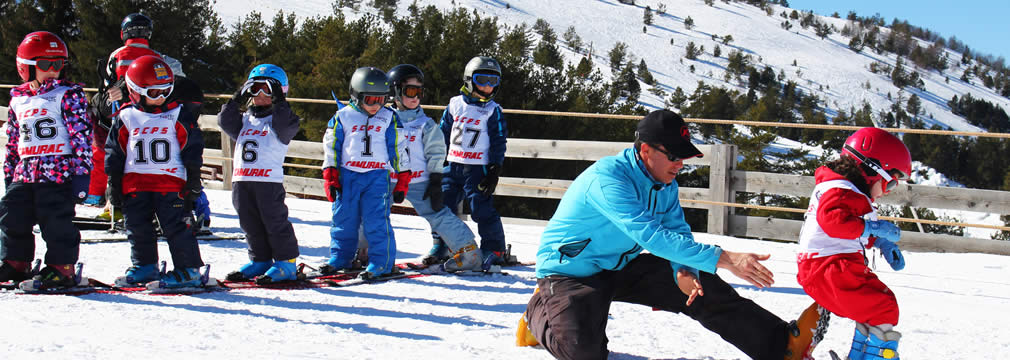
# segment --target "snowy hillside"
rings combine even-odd
[[[796,20],[790,20],[795,26],[788,31],[779,26],[784,19],[779,14],[790,9],[774,5],[775,10],[771,16],[755,6],[717,1],[710,7],[701,0],[637,0],[634,7],[614,0],[495,0],[418,0],[420,6],[432,5],[444,9],[455,6],[469,8],[486,17],[497,17],[500,23],[511,25],[524,24],[533,25],[539,18],[547,21],[559,36],[572,25],[587,46],[592,43],[594,66],[610,78],[608,53],[618,41],[627,44],[635,65],[643,58],[662,89],[669,93],[678,86],[690,95],[701,81],[713,86],[722,86],[747,92],[735,80],[728,83],[723,80],[729,51],[735,49],[752,56],[759,65],[768,65],[799,85],[803,92],[817,94],[822,100],[830,118],[840,110],[859,109],[865,100],[877,111],[889,108],[898,99],[898,90],[887,77],[869,72],[870,63],[879,62],[894,66],[897,58],[892,54],[879,55],[868,49],[858,54],[847,48],[849,39],[836,32],[823,40],[815,35],[813,28],[802,29]],[[946,104],[955,94],[961,97],[966,93],[1010,110],[1010,100],[981,85],[977,78],[966,84],[959,79],[964,69],[959,62],[961,55],[947,50],[951,61],[944,74],[919,68],[926,91],[913,88],[904,92],[905,101],[913,92],[922,100],[927,126],[937,124],[954,130],[981,131],[952,112]],[[300,18],[329,15],[333,12],[331,0],[310,0],[295,2],[279,2],[267,0],[218,0],[215,9],[226,25],[235,23],[251,10],[260,11],[266,20],[281,10],[295,14]],[[663,108],[664,100],[647,91],[648,85],[643,84],[640,102],[648,108]],[[644,8],[649,5],[654,12],[661,3],[665,4],[666,14],[656,14],[646,33],[642,32]],[[705,52],[695,61],[683,59],[688,42],[705,47]],[[363,12],[375,12],[364,0],[357,13],[347,8],[341,9],[350,18],[358,18]],[[819,21],[842,29],[848,20],[819,16]],[[562,46],[568,62],[575,64],[583,54],[577,54]],[[405,16],[411,1],[400,0],[397,15]],[[692,30],[685,29],[684,20],[691,16],[695,25]],[[718,44],[723,50],[720,58],[713,57],[712,50]],[[730,34],[733,40],[728,46],[721,43],[721,38]],[[689,71],[690,64],[695,67],[694,73]]]
[[[239,290],[190,296],[115,295],[99,294],[80,296],[29,296],[0,291],[0,351],[9,359],[177,359],[181,353],[190,359],[551,359],[546,350],[513,346],[515,325],[536,283],[531,268],[509,269],[510,276],[474,277],[434,276],[351,287],[302,290]],[[903,272],[891,272],[880,258],[876,261],[878,273],[897,295],[902,316],[898,329],[904,333],[901,345],[903,359],[995,359],[1010,350],[1010,332],[1002,314],[1010,313],[1010,257],[978,254],[906,253],[907,267]],[[686,316],[654,311],[642,306],[616,303],[611,307],[608,331],[612,359],[746,359],[743,354]],[[811,302],[796,283],[795,245],[696,234],[699,240],[735,250],[769,253],[773,256],[765,263],[775,274],[775,286],[759,291],[728,273],[719,273],[742,294],[787,320],[794,317]],[[323,201],[287,199],[301,247],[300,261],[312,264],[322,263],[328,254],[329,203]],[[110,281],[129,266],[129,247],[127,243],[82,244],[80,260],[87,276]],[[398,243],[398,260],[415,259],[431,245],[427,224],[419,217],[394,215],[393,222]],[[213,276],[221,277],[247,261],[244,240],[201,242],[201,252]],[[506,237],[522,260],[532,261],[542,228],[531,226],[505,225]],[[229,192],[208,190],[214,214],[213,224],[217,231],[239,232]],[[829,349],[848,349],[854,322],[835,317],[825,340],[814,355],[825,360]],[[159,243],[160,258],[169,259],[166,243]],[[40,239],[36,257],[44,255],[44,244]]]

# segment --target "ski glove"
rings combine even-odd
[[[882,238],[883,239],[893,243],[900,241],[901,230],[891,222],[883,220],[865,220],[864,231],[861,237],[875,236],[879,242]]]
[[[340,173],[338,169],[334,167],[328,167],[323,170],[324,186],[328,202],[335,202],[341,192]]]
[[[479,191],[486,197],[490,197],[493,193],[498,183],[500,172],[501,174],[501,165],[497,164],[490,164],[484,166],[485,174],[484,179],[478,184],[477,189]]]
[[[84,174],[86,175],[73,175],[70,179],[74,198],[76,203],[81,203],[88,196],[88,192],[90,183],[90,175]]]
[[[233,95],[233,99],[239,106],[244,105],[248,102],[249,98],[249,90],[253,84],[253,80],[249,79],[239,87]]]
[[[440,211],[445,206],[443,200],[443,193],[441,187],[441,185],[443,174],[439,173],[431,173],[429,176],[429,182],[422,198],[422,200],[430,199],[432,209],[436,212]]]
[[[286,96],[284,93],[283,88],[281,83],[275,79],[270,78],[266,80],[270,87],[271,91],[272,104],[276,104],[280,102],[286,101]]]
[[[878,238],[873,246],[877,247],[880,250],[882,255],[894,271],[901,271],[905,266],[905,261],[901,252],[897,244],[894,243],[883,238]]]
[[[192,216],[191,214],[195,206],[195,202],[200,195],[203,189],[202,183],[200,177],[200,172],[199,168],[187,168],[187,181],[183,188],[179,193],[178,197],[184,200],[183,208],[187,215],[188,216]]]
[[[120,176],[115,176],[109,175],[109,182],[107,188],[107,197],[113,207],[123,207],[122,179]]]
[[[393,198],[394,202],[398,204],[403,202],[405,198],[405,195],[408,190],[412,175],[411,171],[404,171],[396,174],[397,182],[393,191]]]

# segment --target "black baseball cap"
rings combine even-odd
[[[654,111],[645,116],[638,124],[636,132],[636,139],[648,144],[661,145],[671,154],[681,159],[687,159],[695,157],[702,157],[703,153],[692,144],[689,130],[683,118],[675,112],[663,109]]]

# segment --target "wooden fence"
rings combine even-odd
[[[687,160],[686,165],[710,166],[709,188],[680,187],[680,195],[683,207],[704,209],[708,211],[707,222],[709,233],[732,236],[796,242],[803,221],[796,220],[736,215],[732,209],[750,205],[735,203],[736,193],[741,192],[806,197],[810,195],[814,185],[813,177],[736,170],[737,148],[733,145],[698,145],[705,157]],[[1010,192],[903,184],[888,197],[881,198],[881,203],[919,208],[958,210],[988,213],[1010,214]],[[589,141],[545,140],[510,138],[505,156],[515,158],[585,161],[592,161],[615,154],[631,146],[632,143]],[[1010,242],[949,235],[904,231],[901,243],[903,249],[926,251],[977,252],[1010,255]],[[504,177],[500,180],[496,195],[535,198],[560,199],[572,180]],[[220,175],[221,181],[207,181],[204,186],[214,189],[230,189],[231,185],[233,142],[226,136],[222,136],[222,149],[204,149],[205,166],[221,169]],[[284,186],[289,193],[322,196],[324,192],[322,179],[286,175]],[[324,157],[321,143],[294,140],[289,147],[287,157],[321,161]],[[215,115],[202,115],[199,120],[202,131],[220,133]],[[0,106],[0,120],[6,120],[7,109]],[[913,219],[895,219],[899,221],[924,222]],[[307,167],[306,165],[286,164],[286,166]]]

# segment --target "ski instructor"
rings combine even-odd
[[[608,354],[605,330],[611,301],[629,302],[689,316],[754,359],[788,359],[787,354],[803,353],[809,342],[793,323],[788,323],[738,293],[715,273],[720,267],[762,289],[773,284],[773,274],[761,264],[769,255],[733,252],[695,241],[678,199],[678,185],[674,180],[686,160],[704,155],[693,145],[685,121],[673,111],[659,110],[646,115],[638,124],[634,148],[599,160],[576,178],[564,195],[555,213],[544,230],[536,261],[537,290],[530,300],[517,330],[517,344],[521,346],[540,343],[555,357],[561,359],[606,359]]]

